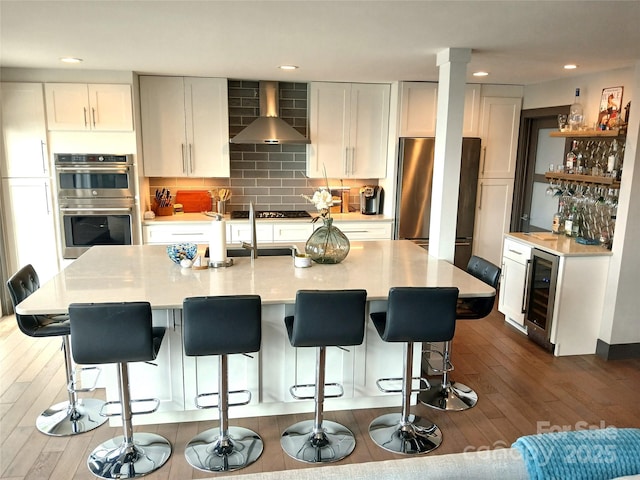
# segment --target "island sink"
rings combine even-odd
[[[258,257],[265,256],[292,256],[293,247],[259,247],[257,250]],[[251,256],[251,250],[243,248],[227,248],[227,257],[247,257]]]
[[[294,247],[290,246],[286,247],[282,246],[282,247],[275,246],[273,247],[259,247],[257,250],[259,256],[293,256]],[[240,247],[233,247],[231,248],[227,248],[227,257],[233,258],[234,257],[247,257],[251,256],[251,250]],[[209,250],[207,246],[205,253],[205,257],[209,258]]]

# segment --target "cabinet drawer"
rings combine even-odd
[[[503,256],[521,264],[526,264],[527,260],[531,259],[531,253],[532,247],[528,246],[516,241],[506,238],[505,237],[503,251]]]
[[[251,242],[251,226],[247,223],[242,224],[231,224],[231,235],[227,234],[227,244],[233,243],[235,244],[243,242]],[[273,243],[273,226],[270,224],[258,223],[256,226],[256,239],[259,245],[262,243]]]
[[[273,242],[304,242],[309,238],[313,231],[313,224],[309,222],[301,223],[296,223],[285,224],[277,223],[273,225]]]
[[[209,225],[160,225],[149,226],[143,226],[143,244],[167,244],[185,242],[191,242],[199,244],[208,244],[209,240],[209,234],[210,230]],[[229,227],[227,224],[227,236],[229,236]]]
[[[391,239],[392,224],[384,222],[342,222],[333,224],[337,227],[351,240],[387,240]]]

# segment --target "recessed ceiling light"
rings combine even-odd
[[[294,70],[299,68],[298,66],[292,65],[280,65],[278,68],[282,70]]]
[[[60,58],[60,61],[64,63],[71,63],[69,64],[81,63],[83,60],[79,58],[71,57],[64,57]]]
[[[575,69],[579,66],[575,64],[567,64],[562,68],[569,70]]]
[[[480,77],[488,76],[489,74],[488,72],[482,71],[478,71],[473,73],[473,76]]]

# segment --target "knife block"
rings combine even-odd
[[[154,200],[153,203],[152,207],[152,211],[157,215],[155,216],[170,216],[174,214],[174,209],[173,205],[162,207],[160,207],[158,203]]]

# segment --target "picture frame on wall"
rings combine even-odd
[[[620,119],[619,116],[622,103],[623,93],[623,89],[622,85],[617,87],[612,87],[604,88],[602,92],[599,109],[597,128],[601,130],[608,130],[617,127]]]

